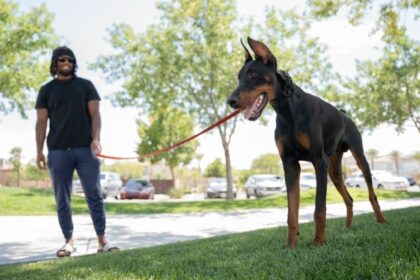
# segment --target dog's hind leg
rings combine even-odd
[[[328,167],[328,160],[327,155],[323,154],[317,158],[313,161],[314,169],[315,167],[317,186],[316,190],[315,207],[314,215],[315,229],[315,237],[313,243],[315,245],[323,245],[326,241],[326,201],[327,189]]]
[[[342,159],[343,153],[339,152],[332,155],[329,159],[328,171],[329,175],[337,190],[341,195],[345,203],[347,210],[346,227],[348,228],[352,225],[353,211],[353,200],[346,188],[343,180],[341,166]]]
[[[363,151],[362,141],[360,135],[358,141],[354,141],[354,138],[350,145],[350,149],[356,161],[358,166],[362,172],[367,185],[369,195],[369,199],[375,214],[377,222],[382,224],[387,223],[386,219],[385,219],[381,210],[374,191],[372,182],[372,178],[370,168]]]

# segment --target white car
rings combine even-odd
[[[316,188],[316,178],[315,174],[311,173],[308,173],[304,172],[300,174],[300,184],[301,188],[305,189],[312,188]]]
[[[371,170],[373,187],[380,189],[384,188],[397,189],[404,189],[408,188],[408,182],[406,178],[399,176],[394,175],[388,171],[378,170]],[[357,172],[345,180],[346,187],[366,188],[367,186],[362,173],[361,172]]]
[[[282,177],[274,174],[261,174],[259,175],[254,175],[250,176],[245,184],[245,189],[247,198],[252,197],[250,196],[261,197],[279,193],[286,190],[285,183]]]
[[[100,182],[102,194],[103,198],[112,197],[116,198],[117,199],[123,184],[121,179],[119,175],[117,173],[111,172],[101,172],[100,175]]]
[[[225,178],[211,178],[207,180],[206,191],[206,198],[226,198],[227,194],[227,179]],[[232,191],[233,193],[233,197],[236,198],[237,194],[237,188],[235,183],[234,182]]]
[[[117,173],[111,172],[101,172],[100,175],[100,179],[101,191],[103,198],[112,197],[116,198],[117,200],[120,191],[122,187],[122,181],[120,177]],[[83,187],[82,186],[80,180],[74,180],[72,184],[73,185],[72,189],[73,193],[77,194],[80,193],[84,193]]]

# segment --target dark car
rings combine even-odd
[[[406,177],[409,183],[409,186],[415,186],[416,184],[416,182],[414,178],[409,176],[410,177]]]
[[[153,199],[154,195],[155,189],[153,185],[150,181],[142,179],[131,179],[127,181],[126,182],[120,192],[120,199]]]

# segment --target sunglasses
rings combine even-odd
[[[69,63],[73,63],[76,61],[74,59],[65,57],[66,58],[59,58],[58,61],[64,63],[62,62],[68,61]]]

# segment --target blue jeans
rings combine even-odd
[[[58,216],[60,226],[62,230],[63,234],[66,239],[71,239],[73,234],[73,227],[71,207],[71,201],[72,181],[74,170],[77,170],[84,192],[94,226],[97,235],[104,235],[106,226],[104,205],[100,185],[100,162],[92,153],[90,148],[75,148],[64,150],[50,150],[48,154],[48,167],[54,190]]]

